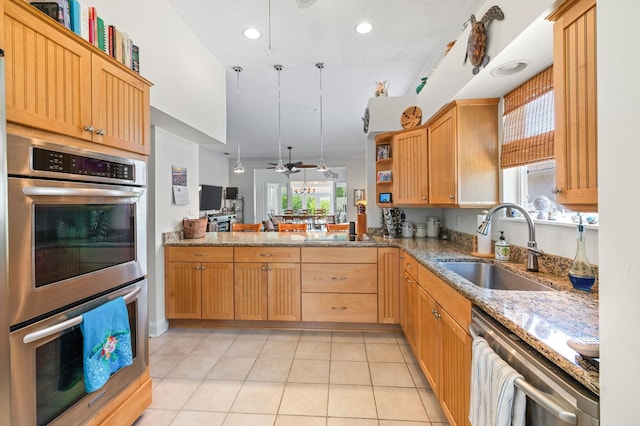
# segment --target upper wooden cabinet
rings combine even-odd
[[[498,181],[498,99],[455,100],[439,110],[426,124],[428,132],[428,179],[429,204],[433,205],[467,207],[490,207],[499,202]]]
[[[376,135],[376,189],[378,200],[381,192],[392,192],[392,204],[378,203],[380,207],[404,206],[483,207],[491,207],[499,202],[498,177],[498,99],[456,100],[446,105],[430,118],[426,124],[415,129]],[[389,159],[378,159],[378,151],[385,146],[389,147]],[[392,181],[380,181],[380,171],[391,170]]]
[[[574,210],[591,211],[597,210],[597,132],[596,49],[596,0],[571,0],[566,2],[548,18],[554,22],[554,70],[555,120],[554,153],[556,165],[556,201]]]
[[[8,121],[146,155],[150,154],[150,83],[118,63],[113,59],[25,2],[4,0],[4,44],[6,65],[7,117]]]
[[[393,190],[394,203],[401,205],[424,205],[429,203],[428,192],[428,181],[429,177],[428,170],[427,133],[426,128],[418,128],[418,129],[401,132],[393,136],[392,141],[392,148],[394,165],[393,170],[394,181]]]

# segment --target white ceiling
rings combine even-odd
[[[368,100],[373,95],[376,81],[389,81],[389,96],[402,96],[415,93],[415,88],[443,56],[447,43],[458,37],[470,15],[481,0],[271,0],[271,12],[269,16],[269,0],[170,0],[173,7],[227,69],[227,144],[210,148],[219,153],[228,152],[236,158],[238,117],[236,73],[231,68],[237,65],[244,69],[240,74],[240,143],[242,160],[275,161],[278,157],[278,82],[274,64],[281,64],[285,67],[281,74],[281,114],[282,158],[287,161],[287,146],[293,146],[293,159],[315,164],[320,156],[320,73],[314,63],[322,62],[326,65],[322,73],[324,157],[330,167],[344,164],[344,159],[364,159],[365,136],[361,119]],[[365,19],[373,24],[374,30],[366,35],[356,34],[354,27]],[[262,38],[255,40],[245,39],[241,32],[248,27],[257,27],[262,33]],[[269,20],[271,24],[271,52],[269,52]]]

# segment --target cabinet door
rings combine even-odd
[[[413,350],[414,354],[417,353],[418,343],[418,311],[417,313],[418,303],[417,299],[418,295],[418,285],[414,278],[405,271],[404,274],[405,298],[406,319],[405,334],[409,344]]]
[[[379,323],[399,324],[400,320],[399,285],[400,273],[399,249],[395,248],[378,248],[378,303]]]
[[[268,320],[294,321],[301,321],[301,288],[300,267],[300,263],[270,263],[267,268],[268,270]]]
[[[468,417],[470,398],[471,352],[472,339],[444,310],[440,310],[441,317],[440,321],[442,333],[442,360],[440,390],[439,396],[443,410],[452,425],[469,425]]]
[[[150,154],[150,88],[146,83],[117,65],[94,54],[92,60],[93,77],[92,84],[92,121],[94,129],[94,141],[117,148],[123,149],[146,155]]]
[[[267,296],[268,292],[267,279],[267,264],[261,263],[235,263],[234,268],[234,289],[235,311],[235,319],[240,320],[267,320]]]
[[[440,382],[442,372],[440,366],[442,353],[441,349],[442,343],[441,322],[438,318],[440,310],[439,306],[435,301],[425,290],[418,286],[418,324],[420,339],[417,356],[420,366],[431,386],[435,395],[440,397]]]
[[[53,22],[38,10],[21,2],[5,1],[4,32],[5,41],[6,81],[6,95],[7,121],[66,135],[91,140],[92,134],[83,128],[91,124],[91,51],[65,34],[68,30]]]
[[[568,9],[561,11],[554,25],[554,90],[556,115],[555,124],[554,151],[556,163],[556,190],[561,191],[555,196],[558,202],[575,210],[597,210],[597,120],[596,57],[596,0],[582,0],[574,3]]]
[[[456,154],[457,150],[456,119],[456,109],[452,107],[449,111],[428,127],[429,147],[428,151],[429,163],[428,173],[429,193],[429,200],[431,204],[454,205],[457,203],[457,163]]]
[[[203,264],[201,287],[202,305],[202,319],[234,319],[234,293],[233,270],[233,263],[215,263],[209,262]]]
[[[393,180],[394,184],[393,197],[394,204],[405,204],[422,205],[428,203],[427,162],[427,134],[426,129],[418,129],[399,133],[393,137],[392,143],[393,161]]]
[[[201,264],[190,262],[166,262],[165,281],[165,314],[168,319],[201,319]]]

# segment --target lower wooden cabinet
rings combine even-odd
[[[233,283],[233,248],[205,247],[165,247],[165,314],[167,319],[233,319],[234,312]]]
[[[265,320],[288,321],[300,321],[301,317],[300,284],[300,249],[292,247],[237,247],[234,254],[235,266],[235,320]]]
[[[471,302],[449,286],[428,270],[420,265],[418,269],[418,288],[417,292],[418,306],[417,312],[419,333],[417,359],[442,407],[451,425],[469,425],[468,416],[470,397],[471,352],[471,338],[467,331],[471,318]]]
[[[396,324],[400,323],[399,281],[400,275],[399,248],[378,248],[378,323]]]

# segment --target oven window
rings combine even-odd
[[[83,204],[79,205],[35,204],[35,263],[34,267],[35,277],[35,287],[40,287],[76,276],[135,260],[135,203],[129,204]]]
[[[36,387],[37,425],[43,425],[50,422],[86,395],[83,377],[83,367],[82,354],[83,338],[79,325],[66,330],[56,339],[36,348]],[[136,323],[137,300],[127,304],[131,337],[133,358],[137,357],[137,342]]]

